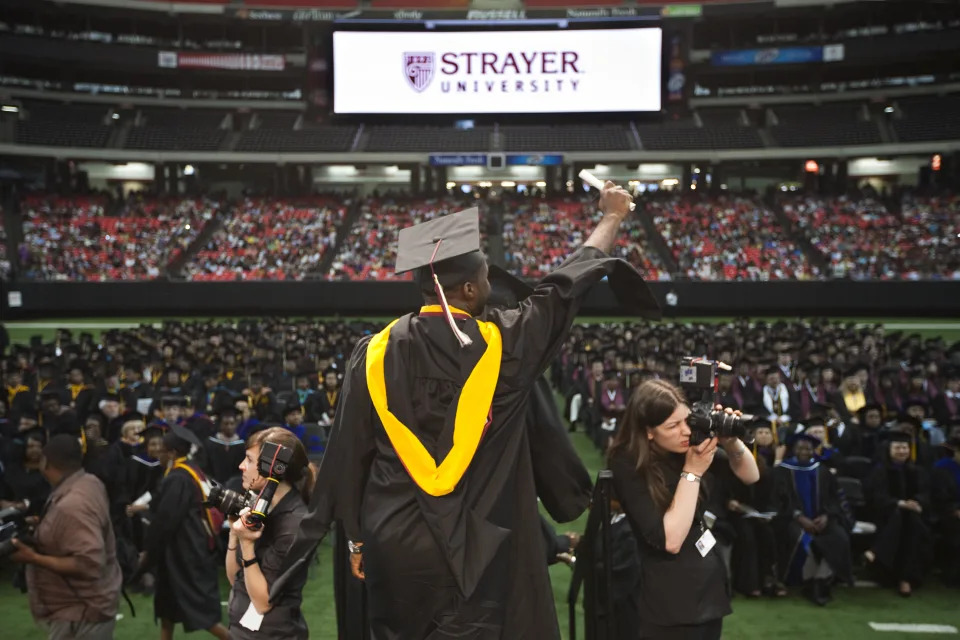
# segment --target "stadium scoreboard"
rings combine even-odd
[[[532,30],[388,31],[380,30],[335,30],[332,35],[333,89],[333,109],[336,114],[527,114],[550,113],[628,113],[660,111],[662,103],[663,39],[660,27]]]

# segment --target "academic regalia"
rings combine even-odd
[[[307,548],[328,530],[335,511],[350,539],[362,541],[372,638],[415,640],[461,634],[477,638],[559,638],[552,593],[543,557],[533,473],[523,424],[529,390],[565,340],[582,296],[603,277],[628,268],[593,248],[583,248],[540,283],[535,293],[516,310],[489,309],[478,319],[443,305],[401,317],[380,334],[362,339],[353,352],[344,379],[341,401],[302,536]],[[455,451],[451,452],[460,393],[465,395]],[[631,282],[647,304],[650,295],[638,276]],[[430,460],[447,460],[437,476]],[[421,445],[402,438],[409,432]],[[436,235],[423,233],[427,243]],[[447,473],[457,460],[466,460]]]
[[[732,568],[733,588],[746,596],[760,590],[778,580],[776,540],[771,521],[759,518],[748,518],[743,514],[724,510],[735,533],[733,545]],[[724,504],[733,499],[742,505],[766,514],[774,510],[774,479],[773,468],[762,462],[757,461],[760,468],[760,478],[757,483],[746,485],[736,477],[727,464],[718,469]]]
[[[321,423],[329,424],[328,420],[332,422],[334,416],[337,412],[337,402],[340,398],[340,388],[333,391],[328,391],[325,387],[312,396],[317,416]],[[326,420],[323,419],[326,415]]]
[[[934,512],[939,521],[938,526],[943,547],[938,563],[943,569],[945,582],[954,586],[960,586],[960,514],[960,465],[953,456],[939,460],[935,465],[932,487],[932,501]]]
[[[206,470],[209,477],[221,484],[225,484],[230,478],[240,475],[239,466],[244,459],[246,451],[246,445],[244,440],[238,437],[225,440],[221,438],[220,434],[216,434],[203,441],[206,452]]]
[[[25,515],[39,516],[51,491],[50,485],[38,469],[28,469],[18,462],[6,468],[4,474],[4,482],[9,490],[13,500],[20,501],[25,500],[29,501],[29,506]]]
[[[774,497],[777,513],[773,523],[777,537],[780,578],[785,584],[792,571],[802,564],[802,560],[811,550],[828,562],[838,580],[852,585],[852,564],[847,519],[839,499],[839,491],[835,478],[823,464],[816,460],[801,466],[794,457],[787,460],[774,470]],[[795,517],[798,512],[812,519],[824,513],[829,517],[826,530],[814,537],[803,531]]]
[[[876,557],[876,564],[891,573],[894,579],[908,581],[915,584],[920,582],[930,561],[931,541],[930,531],[926,521],[931,507],[929,477],[924,469],[910,462],[900,465],[887,461],[876,466],[864,484],[864,493],[874,521],[878,526],[872,549]],[[916,500],[924,510],[923,514],[897,507],[898,500]]]
[[[948,390],[945,390],[933,400],[932,407],[933,414],[936,418],[939,425],[945,425],[957,419],[960,414],[960,394],[956,394]]]
[[[194,476],[204,481],[202,471],[182,459],[164,477],[150,505],[150,524],[145,545],[148,556],[148,566],[152,566],[156,575],[155,618],[183,623],[185,631],[206,630],[221,622],[221,600],[218,579],[222,564],[207,510],[202,507],[204,496]]]

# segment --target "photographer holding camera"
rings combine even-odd
[[[716,423],[739,423],[731,409],[701,415],[697,404],[693,415],[681,390],[663,380],[650,380],[639,386],[629,399],[623,421],[609,452],[609,467],[613,473],[614,487],[638,541],[642,579],[638,605],[641,638],[697,640],[713,640],[721,637],[722,618],[731,612],[726,570],[722,559],[714,547],[717,541],[707,526],[704,511],[713,480],[709,471],[718,447],[723,448],[733,473],[745,484],[752,484],[760,478],[756,463],[743,443],[728,428],[715,429]],[[709,431],[702,430],[704,419],[709,423]],[[687,421],[697,425],[697,431],[692,430]]]
[[[47,631],[49,640],[85,639],[90,640],[109,640],[113,638],[122,578],[118,561],[106,490],[100,480],[82,469],[83,456],[80,443],[75,436],[62,434],[52,437],[43,449],[39,468],[54,489],[44,505],[34,540],[13,538],[14,552],[10,559],[26,564],[31,611],[35,619]]]
[[[240,465],[244,490],[259,494],[255,503],[241,511],[231,527],[226,557],[226,572],[232,587],[229,606],[230,634],[232,640],[263,637],[297,640],[309,638],[308,629],[301,611],[302,590],[306,582],[309,563],[301,563],[291,575],[284,577],[284,586],[270,598],[271,589],[280,577],[285,558],[307,513],[307,506],[314,483],[314,474],[301,441],[292,433],[284,428],[274,427],[253,434],[248,441],[245,458]],[[261,508],[260,502],[268,500],[269,508]]]

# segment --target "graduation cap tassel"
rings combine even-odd
[[[435,291],[439,300],[445,317],[449,326],[460,344],[461,348],[468,346],[472,344],[472,339],[463,332],[456,324],[448,305],[443,289],[435,272],[433,266],[433,262],[442,243],[442,239],[439,239],[436,244],[430,260],[430,268],[434,283]]]

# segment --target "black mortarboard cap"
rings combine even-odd
[[[430,268],[431,263],[442,287],[450,287],[464,282],[475,274],[483,262],[483,256],[480,250],[479,209],[475,207],[459,212],[439,217],[429,221],[403,229],[399,233],[395,273],[399,274],[419,269],[418,276],[423,287],[433,290]]]
[[[172,406],[187,407],[188,405],[186,397],[178,395],[168,395],[162,397],[161,402],[161,406]]]
[[[821,440],[804,432],[791,434],[791,435],[788,439],[788,443],[791,447],[801,440],[805,440],[811,443],[814,447],[818,447],[823,444]]]
[[[895,442],[912,443],[914,439],[913,435],[904,431],[898,430],[892,430],[884,433],[883,439],[887,442]]]
[[[190,450],[191,445],[200,448],[201,444],[197,436],[192,431],[181,425],[175,424],[171,426],[169,433],[164,434],[164,445],[169,449],[174,449],[181,452],[186,452]]]

